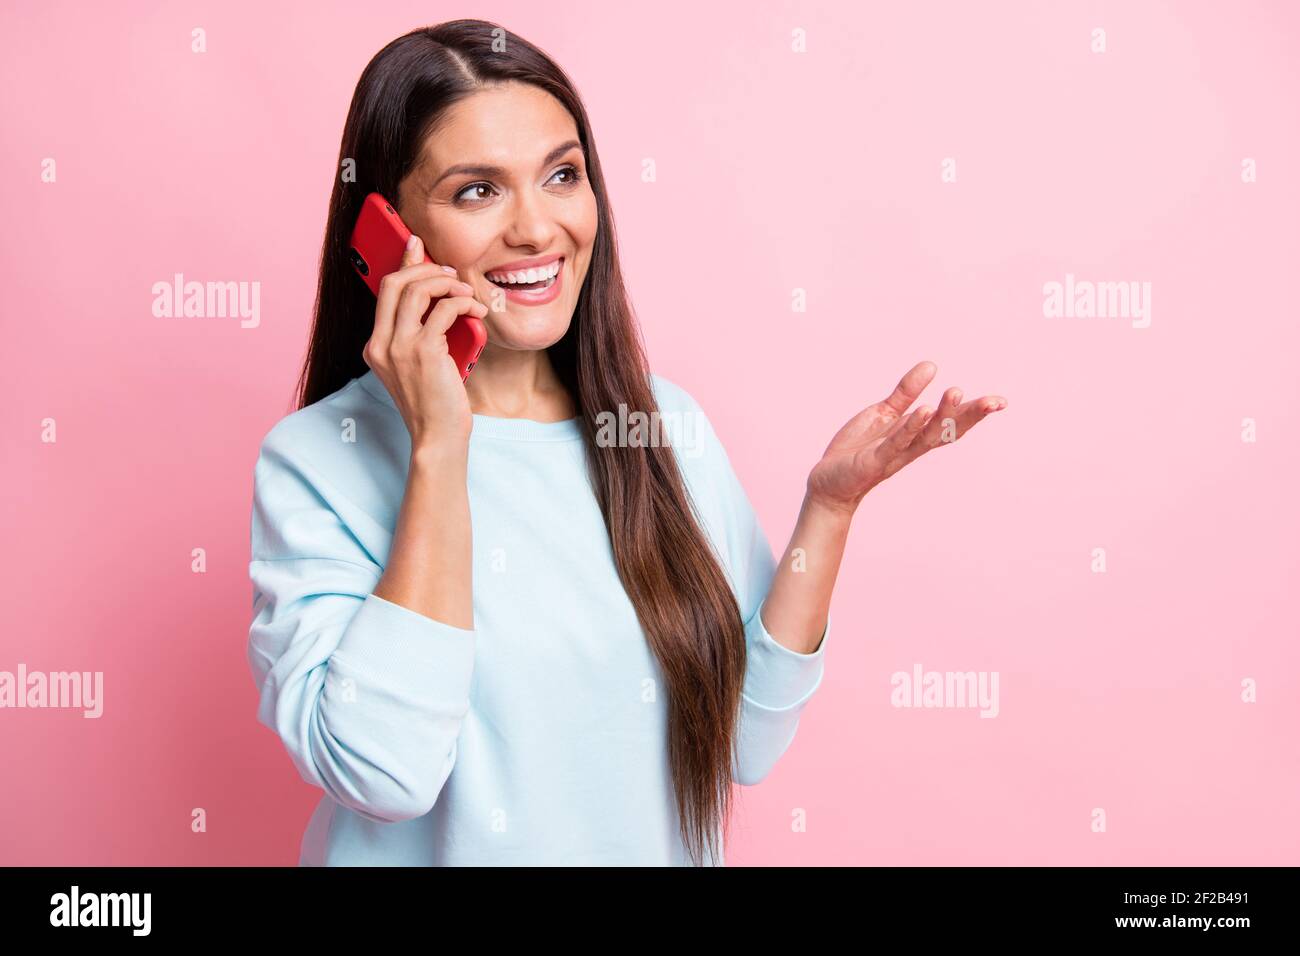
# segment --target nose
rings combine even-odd
[[[528,191],[516,194],[512,202],[505,240],[510,246],[530,246],[540,250],[550,248],[556,227],[547,207],[545,198]]]

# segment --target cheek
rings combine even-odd
[[[588,191],[584,202],[576,203],[564,218],[564,224],[579,250],[589,252],[598,231],[598,211],[594,194]]]
[[[428,226],[428,253],[439,265],[451,265],[463,273],[467,267],[473,267],[489,249],[497,232],[490,227],[484,228],[485,224],[454,221],[447,217],[431,217]]]

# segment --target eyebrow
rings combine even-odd
[[[454,175],[470,175],[488,177],[500,177],[505,175],[506,170],[498,166],[475,164],[462,164],[453,166],[444,171],[427,189],[430,193],[445,179]],[[580,148],[581,144],[576,140],[570,140],[558,146],[550,151],[540,164],[541,168],[547,166],[574,148]]]

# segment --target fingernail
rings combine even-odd
[[[446,273],[453,275],[457,275],[457,270],[449,265],[443,265],[442,268]]]
[[[414,250],[420,241],[418,235],[412,233],[406,244],[406,249],[409,251]]]
[[[951,401],[954,406],[960,403],[962,397],[962,393],[959,389],[953,392]]]

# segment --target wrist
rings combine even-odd
[[[467,466],[468,450],[468,443],[457,441],[426,441],[412,446],[409,465],[411,473],[445,474],[449,469],[456,468],[463,469]]]
[[[831,525],[849,525],[865,493],[847,501],[825,499],[809,492],[805,494],[803,510],[809,517]]]

